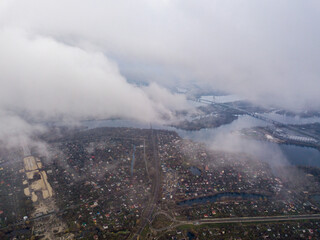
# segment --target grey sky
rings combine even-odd
[[[41,114],[49,118],[59,114],[80,117],[91,116],[119,116],[149,120],[156,119],[164,115],[170,116],[172,110],[185,108],[185,100],[183,96],[173,95],[160,86],[175,86],[179,84],[187,85],[193,83],[204,85],[239,94],[258,103],[273,104],[295,110],[319,109],[320,105],[320,46],[320,31],[318,25],[320,21],[320,2],[315,0],[304,1],[292,0],[241,0],[203,0],[199,1],[181,0],[123,0],[115,1],[85,0],[0,0],[0,51],[1,111],[8,109],[23,109],[37,115]],[[141,79],[153,84],[149,87],[139,88],[128,83],[125,78]]]

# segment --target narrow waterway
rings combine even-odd
[[[191,206],[194,204],[204,204],[208,202],[213,203],[219,201],[233,200],[237,199],[242,200],[250,200],[263,199],[267,197],[259,194],[244,193],[230,192],[224,192],[226,193],[221,193],[214,195],[203,197],[196,198],[182,201],[178,203],[178,205],[183,206]]]

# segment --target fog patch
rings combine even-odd
[[[267,142],[252,140],[245,137],[238,132],[231,132],[224,134],[219,134],[214,137],[209,144],[210,148],[214,150],[218,150],[223,151],[234,153],[244,153],[257,160],[260,160],[266,162],[272,166],[277,166],[290,165],[287,159],[282,152],[278,145],[272,144],[267,143]]]

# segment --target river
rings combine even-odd
[[[207,143],[209,145],[216,145],[224,150],[229,150],[227,149],[223,149],[227,144],[219,145],[223,139],[228,139],[228,135],[230,140],[234,144],[230,146],[236,151],[245,152],[255,155],[263,160],[277,162],[281,162],[281,164],[285,164],[300,165],[320,167],[320,151],[313,148],[290,145],[280,145],[273,143],[259,141],[251,139],[249,140],[240,136],[235,137],[233,134],[244,128],[259,126],[265,126],[269,124],[261,120],[245,115],[241,115],[238,119],[229,124],[223,125],[217,128],[207,129],[202,129],[198,131],[187,131],[168,126],[157,124],[152,124],[153,129],[162,129],[175,131],[183,138],[190,139],[194,141]],[[130,120],[93,120],[91,121],[83,121],[83,125],[89,128],[106,127],[123,127],[146,128],[150,128],[150,123],[143,123]],[[278,159],[285,157],[285,161],[280,160]],[[234,145],[236,139],[240,140]]]

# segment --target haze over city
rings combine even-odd
[[[224,239],[228,238],[253,239],[268,235],[269,239],[319,238],[319,232],[302,232],[306,229],[319,229],[320,200],[320,29],[320,2],[315,0],[304,1],[294,0],[199,0],[120,0],[116,1],[84,0],[0,0],[0,179],[0,238],[9,239],[160,239]],[[238,226],[243,217],[249,217],[248,225]],[[288,215],[294,215],[293,222],[287,221]],[[261,225],[251,226],[259,218]],[[232,222],[223,228],[219,223]]]

